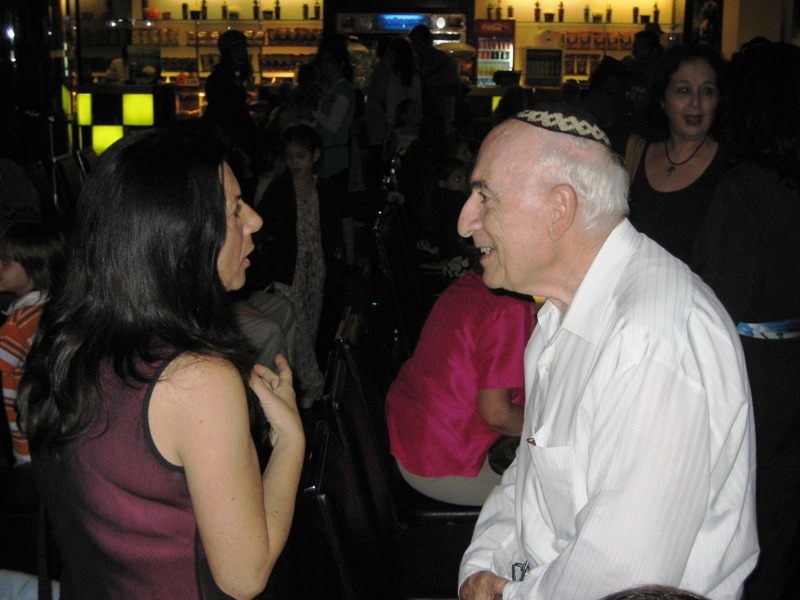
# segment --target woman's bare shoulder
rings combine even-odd
[[[241,377],[234,365],[225,359],[192,353],[183,353],[176,357],[163,372],[157,384],[156,389],[162,395],[177,401],[186,400],[194,403],[200,398],[216,398],[221,392],[226,396],[232,393],[244,394],[244,385]]]

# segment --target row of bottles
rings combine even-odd
[[[540,2],[534,2],[533,18],[535,22],[555,22],[564,23],[565,12],[563,0],[558,3],[557,10],[553,11],[543,10]],[[607,4],[605,12],[598,10],[592,11],[588,3],[583,10],[583,21],[587,23],[602,23],[605,18],[606,23],[612,23],[613,11],[611,4]],[[501,0],[498,0],[496,8],[490,2],[487,6],[487,20],[503,20],[503,10],[501,6]],[[651,22],[659,24],[660,12],[657,0],[653,7],[652,15],[641,15],[641,22],[645,24]],[[640,20],[640,13],[639,6],[634,6],[632,16],[632,22],[638,24]],[[507,19],[514,19],[514,11],[513,6],[508,6]]]
[[[258,0],[253,0],[252,5],[252,18],[255,20],[264,19],[268,20],[270,19],[281,20],[281,9],[280,0],[274,0],[274,8],[272,11],[266,10],[262,11]],[[188,3],[182,3],[182,18],[185,20],[191,19],[196,20],[208,20],[208,5],[207,0],[202,0],[201,6],[200,10],[189,10]],[[223,0],[220,9],[220,18],[223,20],[235,20],[240,18],[239,10],[230,10],[227,4],[227,0]],[[321,15],[321,6],[319,0],[315,0],[313,7],[313,19],[319,20]],[[304,3],[302,7],[304,20],[309,19],[309,5]],[[147,15],[148,0],[142,0],[142,5],[143,15]]]
[[[490,2],[487,6],[487,20],[499,20],[503,19],[503,10],[501,6],[501,0],[497,0],[497,5],[495,8]],[[514,19],[514,7],[509,4],[507,11],[507,19]]]

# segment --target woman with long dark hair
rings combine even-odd
[[[684,262],[690,262],[698,232],[706,215],[715,186],[726,169],[726,151],[719,134],[719,120],[717,115],[724,86],[723,78],[724,64],[718,51],[700,44],[671,47],[660,61],[650,93],[643,126],[643,137],[632,135],[627,144],[625,159],[631,180],[629,205],[630,209],[629,220],[641,232],[647,235]]]
[[[168,597],[172,598],[253,597],[262,591],[288,536],[304,449],[304,439],[292,389],[291,373],[283,357],[276,358],[279,374],[254,364],[246,341],[237,330],[225,292],[243,286],[254,231],[261,227],[261,218],[242,201],[240,187],[224,159],[222,148],[208,136],[190,130],[149,130],[126,137],[103,153],[79,200],[64,284],[44,309],[39,338],[31,351],[23,384],[22,414],[38,482],[65,564],[61,588],[64,598]],[[271,454],[262,476],[251,427],[259,413],[270,422]]]

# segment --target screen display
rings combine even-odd
[[[375,16],[375,29],[381,31],[409,31],[418,25],[423,24],[427,25],[427,16],[419,14],[381,14]]]

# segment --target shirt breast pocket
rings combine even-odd
[[[585,464],[575,446],[563,446],[545,447],[526,444],[533,465],[531,481],[525,483],[527,490],[539,504],[539,509],[556,537],[562,540],[570,540],[576,533],[576,516],[587,500],[586,477]]]

